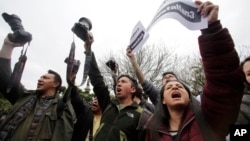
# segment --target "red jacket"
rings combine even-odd
[[[229,131],[229,125],[234,123],[237,118],[240,106],[244,85],[243,86],[244,79],[244,75],[239,65],[240,61],[237,53],[234,47],[234,43],[230,35],[230,34],[226,28],[222,29],[222,27],[219,21],[209,25],[208,29],[202,30],[202,35],[198,38],[199,42],[200,52],[202,58],[206,79],[206,83],[204,87],[201,102],[201,109],[204,116],[210,126],[212,131],[218,136],[219,140],[224,140]],[[183,124],[180,131],[181,135],[181,141],[201,141],[205,140],[200,129],[199,123],[192,109],[193,108],[188,107],[186,115]],[[174,139],[169,135],[167,127],[157,125],[157,132],[162,133],[160,140],[165,141],[171,141]],[[147,130],[146,141],[151,141],[152,139],[150,134]]]

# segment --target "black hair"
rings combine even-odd
[[[116,79],[118,80],[123,77],[125,77],[129,78],[132,83],[132,86],[136,88],[138,87],[138,83],[136,79],[135,79],[131,76],[127,74],[123,74],[121,75]]]
[[[164,72],[162,75],[162,79],[163,79],[165,75],[170,74],[174,75],[176,77],[177,81],[178,79],[177,75],[173,72],[171,71],[166,71],[168,72]]]
[[[54,81],[59,83],[60,84],[56,87],[56,91],[57,91],[61,88],[62,80],[60,75],[58,75],[60,74],[52,70],[48,70],[49,75],[50,74],[53,74],[54,76]]]
[[[240,65],[241,65],[242,68],[246,62],[249,61],[250,61],[250,56],[247,57],[242,61]]]
[[[250,56],[249,56],[245,58],[240,64],[242,71],[243,69],[243,67],[246,62],[250,61]],[[244,80],[247,85],[250,85],[246,79],[246,76],[245,78],[244,76]],[[245,74],[243,75],[245,76]]]
[[[121,75],[117,78],[117,82],[120,78],[124,77],[128,77],[126,78],[130,79],[131,83],[131,87],[133,87],[137,90],[133,93],[132,98],[133,99],[135,95],[136,92],[137,94],[138,87],[138,83],[136,79],[135,79],[131,76],[127,74],[123,74]]]
[[[148,99],[149,96],[147,94],[143,93],[142,96],[145,100],[149,100]]]
[[[143,89],[141,87],[137,87],[135,94],[135,96],[139,98],[141,100],[142,100],[143,94]]]
[[[149,129],[152,136],[153,140],[159,140],[160,135],[158,133],[156,129],[158,127],[163,125],[167,127],[169,127],[169,122],[170,116],[169,111],[166,105],[162,103],[164,92],[165,87],[167,83],[174,81],[180,82],[184,87],[187,91],[189,95],[190,100],[191,98],[191,93],[188,87],[185,83],[178,80],[173,80],[169,81],[164,85],[161,87],[160,94],[160,99],[158,103],[157,102],[157,107],[151,119],[150,120],[149,125]]]

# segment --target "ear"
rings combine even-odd
[[[136,88],[135,87],[131,87],[131,93],[135,93],[136,92]]]
[[[162,103],[165,105],[166,104],[164,100],[162,100]]]
[[[59,82],[54,82],[54,86],[55,88],[59,86]]]

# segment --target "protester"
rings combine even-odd
[[[138,86],[136,92],[135,92],[133,100],[140,106],[143,108],[147,109],[149,112],[153,113],[155,108],[153,104],[149,103],[148,100],[146,100],[143,96],[144,93],[141,87],[142,86]],[[111,68],[113,67],[110,67],[112,75],[113,83],[113,85],[114,91],[117,83],[117,78],[119,75],[119,68],[118,70],[119,66],[116,62],[112,62],[114,63],[113,66],[115,67]],[[109,60],[108,64],[110,62]],[[111,66],[110,64],[109,66]]]
[[[145,77],[142,72],[131,49],[129,46],[126,50],[126,53],[132,65],[134,71],[143,89],[144,93],[148,95],[152,103],[156,106],[159,101],[160,93],[159,89],[154,86],[154,85],[145,79]],[[163,85],[168,81],[173,80],[177,80],[178,78],[175,73],[171,72],[164,72],[162,75],[162,85]]]
[[[97,130],[100,124],[100,120],[102,115],[102,112],[97,99],[98,98],[94,97],[91,103],[91,106],[84,101],[82,99],[79,94],[79,90],[78,92],[77,87],[74,86],[72,89],[71,96],[72,100],[71,101],[77,117],[77,121],[74,126],[74,130],[73,135],[71,141],[92,141],[93,139],[93,137]]]
[[[154,105],[148,102],[147,99],[145,99],[143,95],[144,93],[141,87],[138,87],[136,91],[135,95],[133,99],[135,102],[143,108],[146,109],[152,113],[154,113],[155,109]]]
[[[243,95],[241,104],[240,109],[239,115],[237,120],[235,124],[250,124],[250,57],[247,57],[241,64],[243,71],[245,75],[245,86],[244,93]]]
[[[89,131],[88,136],[88,138],[86,138],[86,141],[91,141],[97,130],[99,128],[102,115],[102,113],[97,97],[94,97],[91,104],[91,109],[94,114],[92,127]]]
[[[45,140],[58,141],[56,140],[64,141],[68,141],[71,139],[73,130],[73,123],[75,120],[74,112],[70,103],[70,102],[63,103],[59,95],[58,91],[61,86],[62,82],[60,75],[56,72],[52,70],[47,70],[49,71],[38,79],[36,90],[26,90],[22,84],[18,81],[14,80],[17,84],[12,87],[9,87],[11,75],[11,61],[13,49],[17,47],[21,47],[31,40],[30,33],[18,30],[13,33],[9,33],[5,39],[1,48],[0,53],[0,91],[3,95],[13,106],[11,110],[6,117],[6,119],[1,123],[0,128],[0,141],[36,141]],[[21,21],[15,19],[19,19],[14,15],[14,20],[10,23],[15,26],[21,26],[20,23],[16,24],[15,25],[15,21]],[[12,16],[5,14],[7,20],[9,21]],[[8,39],[11,37],[12,40]]]
[[[56,117],[57,110],[58,96],[57,91],[60,86],[62,82],[61,78],[59,74],[51,70],[48,71],[48,73],[41,76],[38,81],[36,91],[27,91],[21,84],[16,87],[13,87],[12,91],[9,93],[6,92],[11,73],[11,56],[12,52],[15,47],[20,46],[20,44],[11,42],[7,36],[0,52],[0,89],[2,94],[13,104],[13,108],[7,116],[5,121],[1,124],[0,131],[0,139],[4,141],[13,141],[42,140],[63,140],[67,141],[71,139],[71,133],[73,130],[72,125],[74,121],[73,111],[70,111],[69,107],[62,110],[64,114],[60,117]]]
[[[150,119],[146,126],[146,141],[164,140],[165,141],[179,140],[184,141],[223,141],[229,132],[229,125],[236,121],[240,107],[243,90],[244,75],[239,64],[239,57],[234,47],[234,43],[227,28],[223,28],[218,18],[218,6],[210,2],[194,1],[198,6],[197,12],[203,16],[208,18],[208,28],[201,30],[202,34],[198,39],[200,52],[202,58],[204,70],[205,72],[206,82],[201,100],[201,105],[191,94],[187,86],[179,80],[173,80],[166,83],[162,88],[160,94],[160,101],[155,113]]]
[[[147,118],[143,117],[143,123],[141,117],[143,110],[137,103],[133,101],[134,94],[138,85],[135,79],[128,75],[120,75],[117,80],[117,83],[115,89],[116,101],[111,101],[108,88],[105,84],[102,76],[98,68],[96,60],[93,52],[89,52],[93,39],[88,34],[88,39],[85,43],[84,48],[88,51],[84,53],[87,55],[92,55],[91,63],[90,68],[89,75],[90,81],[93,87],[94,92],[97,97],[99,101],[99,104],[103,112],[99,128],[97,132],[94,136],[94,141],[100,141],[104,140],[115,141],[121,141],[125,140],[130,141],[136,141],[141,140],[141,132]]]
[[[68,86],[72,88],[69,89],[71,92],[71,102],[76,115],[77,120],[74,125],[74,128],[72,137],[71,141],[84,141],[88,139],[89,139],[88,133],[92,128],[93,124],[92,124],[94,116],[94,115],[89,104],[80,97],[78,88],[75,86]]]
[[[239,113],[237,120],[235,123],[237,125],[245,125],[250,124],[250,56],[246,58],[245,59],[241,64],[243,71],[245,75],[245,82],[244,84],[245,86],[243,95]],[[226,138],[227,141],[230,141],[230,134],[228,134],[228,136]]]

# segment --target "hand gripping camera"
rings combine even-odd
[[[71,30],[82,40],[84,41],[88,40],[87,39],[88,30],[89,32],[92,28],[92,24],[90,20],[87,18],[84,17],[80,18],[78,22],[74,24],[74,25]]]
[[[116,66],[116,62],[114,58],[112,56],[106,63],[107,66],[113,71],[115,71]]]
[[[8,23],[11,28],[11,29],[13,32],[14,33],[9,33],[8,36],[9,40],[14,43],[23,43],[30,42],[32,39],[32,35],[28,32],[25,31],[23,26],[21,22],[21,20],[18,16],[14,14],[10,15],[7,13],[2,13],[2,16],[4,20]]]

